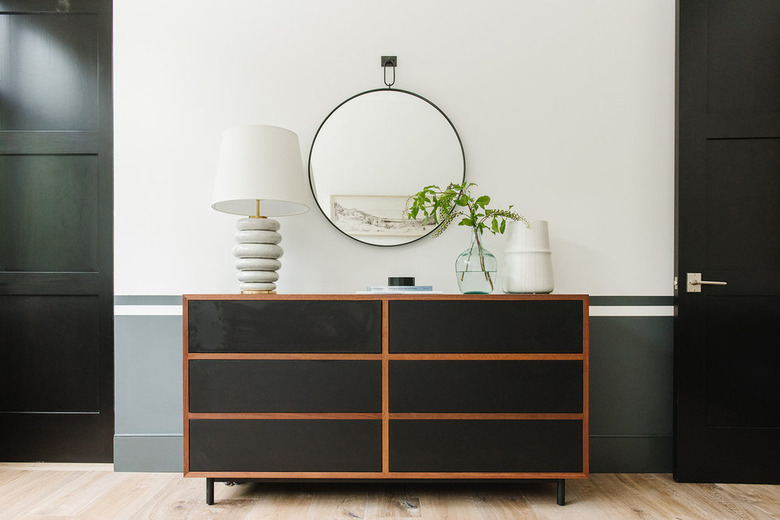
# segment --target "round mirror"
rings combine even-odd
[[[337,106],[322,123],[313,140],[309,157],[309,175],[312,192],[321,211],[332,224],[345,234],[361,242],[382,246],[392,246],[413,242],[434,230],[434,225],[422,225],[422,221],[408,220],[404,215],[407,199],[427,185],[445,186],[452,182],[463,182],[465,178],[465,159],[462,144],[455,128],[445,114],[427,99],[408,91],[393,89],[378,89],[357,94]]]

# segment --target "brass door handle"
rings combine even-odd
[[[721,281],[707,281],[701,279],[701,273],[687,273],[687,292],[701,292],[701,285],[710,285],[723,286],[727,285],[727,282]]]

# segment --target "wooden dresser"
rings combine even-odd
[[[374,480],[553,479],[558,481],[558,503],[564,504],[565,479],[588,477],[588,297],[583,295],[184,295],[184,476],[207,478],[207,503],[214,503],[214,481],[313,479]]]

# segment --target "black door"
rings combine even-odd
[[[678,0],[678,28],[677,273],[678,281],[675,344],[675,480],[685,481],[780,483],[780,0]],[[689,273],[700,273],[703,281],[724,282],[728,285],[688,284]]]
[[[110,462],[113,458],[112,201],[111,1],[92,0],[0,0],[0,461]]]

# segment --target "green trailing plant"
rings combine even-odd
[[[494,234],[501,234],[505,232],[507,220],[523,222],[529,226],[527,219],[512,210],[512,204],[506,209],[488,208],[492,198],[486,195],[479,196],[471,194],[472,188],[478,184],[465,182],[461,184],[452,183],[443,189],[435,185],[430,185],[408,198],[405,210],[406,219],[422,219],[424,225],[432,222],[439,225],[433,235],[438,238],[456,219],[458,225],[470,227],[477,247],[481,269],[490,283],[491,290],[494,288],[490,273],[486,271],[481,238],[482,233],[486,230]]]

